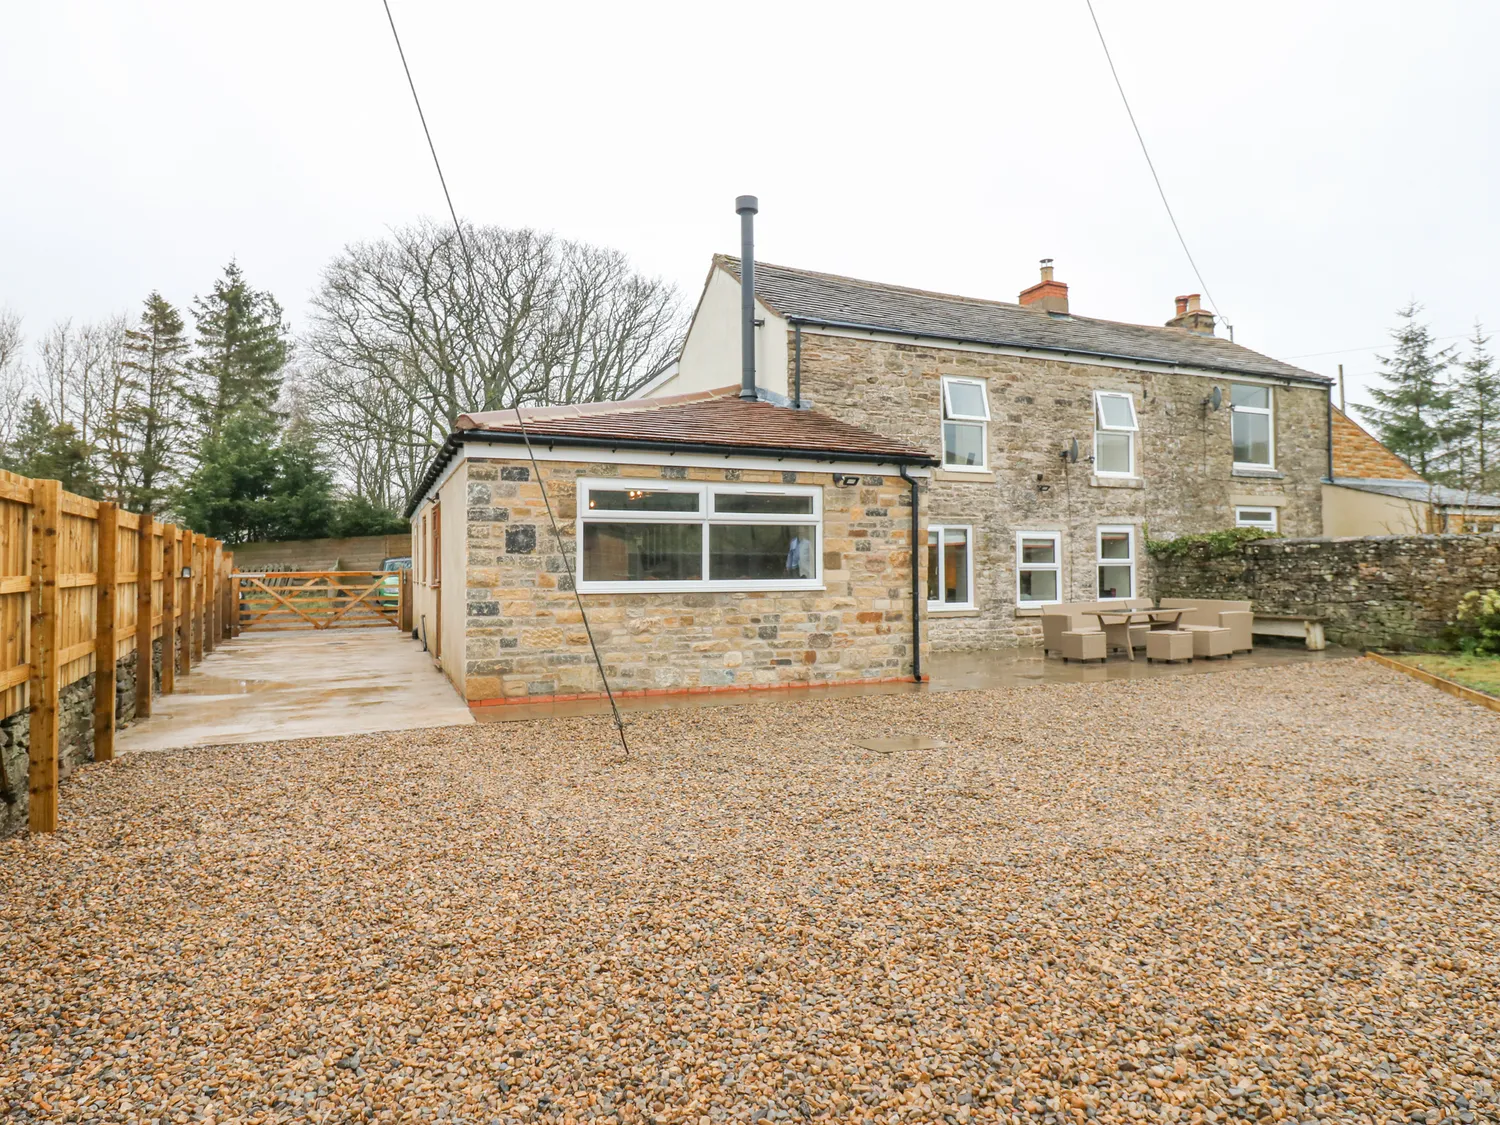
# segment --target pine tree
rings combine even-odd
[[[36,479],[54,479],[60,481],[65,490],[84,496],[98,496],[100,491],[89,449],[70,423],[54,421],[46,406],[40,399],[33,397],[26,403],[15,437],[8,450],[4,467],[13,472]]]
[[[1454,418],[1462,445],[1462,479],[1458,483],[1463,487],[1484,491],[1500,488],[1500,373],[1487,349],[1489,338],[1483,334],[1482,325],[1476,321],[1468,357],[1462,361],[1454,392],[1455,405]]]
[[[181,460],[177,446],[185,424],[184,412],[187,375],[185,364],[188,347],[181,314],[155,290],[146,299],[138,327],[126,330],[124,347],[127,355],[123,365],[132,373],[128,385],[129,401],[121,420],[134,451],[133,481],[125,502],[133,510],[154,514],[160,510]]]
[[[273,412],[281,388],[282,372],[290,356],[289,327],[282,321],[282,309],[271,294],[248,286],[238,265],[231,261],[209,295],[195,300],[193,312],[196,324],[196,352],[191,365],[196,380],[192,398],[203,434],[210,440],[219,437],[228,418],[246,408],[268,416]]]
[[[1429,329],[1416,318],[1422,307],[1413,301],[1397,312],[1403,320],[1391,334],[1396,346],[1391,357],[1377,357],[1381,366],[1380,376],[1389,387],[1373,387],[1370,392],[1379,408],[1370,409],[1382,442],[1426,479],[1438,480],[1444,468],[1448,445],[1458,431],[1453,418],[1454,402],[1452,390],[1444,381],[1444,373],[1454,361],[1453,347],[1436,350]]]

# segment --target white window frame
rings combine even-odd
[[[974,529],[972,525],[948,524],[928,524],[927,531],[929,535],[934,532],[938,532],[938,566],[940,575],[944,569],[944,557],[946,545],[942,533],[946,531],[964,531],[967,548],[967,563],[966,586],[968,593],[968,600],[963,603],[928,600],[927,607],[930,612],[939,613],[950,611],[972,610],[976,608],[974,579],[975,553]],[[942,585],[940,580],[938,585],[941,593]],[[928,545],[924,543],[924,552]]]
[[[575,572],[579,592],[648,594],[658,592],[808,590],[823,589],[823,491],[821,486],[612,478],[579,478],[577,485],[577,510],[575,524]],[[584,530],[586,522],[613,523],[665,523],[699,525],[702,529],[702,575],[710,575],[710,526],[716,524],[811,524],[816,527],[817,540],[813,554],[814,576],[806,579],[717,580],[710,578],[667,581],[628,580],[584,581]],[[594,490],[608,491],[629,490],[692,493],[700,498],[697,512],[589,511],[588,496]],[[812,512],[804,514],[752,513],[716,513],[714,497],[729,494],[765,494],[812,497]]]
[[[981,378],[941,375],[939,445],[942,463],[939,467],[945,472],[989,472],[988,428],[991,418],[988,400],[988,381]],[[982,463],[976,466],[947,464],[945,425],[949,422],[979,426],[981,434],[980,443]],[[971,385],[979,388],[984,409],[982,415],[960,414],[952,411],[948,392],[950,386],[956,384]]]
[[[1234,441],[1234,417],[1237,413],[1249,415],[1264,415],[1267,419],[1267,433],[1268,461],[1263,463],[1233,461],[1233,468],[1254,471],[1274,470],[1276,466],[1275,415],[1275,388],[1268,384],[1241,382],[1231,384],[1231,453],[1233,457]],[[1268,406],[1263,408],[1237,406],[1232,403],[1232,389],[1233,385],[1239,385],[1266,389]]]
[[[1137,528],[1132,525],[1099,525],[1096,530],[1096,560],[1093,585],[1096,600],[1123,600],[1135,598],[1138,585],[1138,574],[1137,569],[1138,559]],[[1128,566],[1130,571],[1130,589],[1128,593],[1115,595],[1111,599],[1099,594],[1099,569],[1105,566]],[[1102,541],[1105,533],[1127,533],[1130,546],[1130,554],[1128,559],[1106,558],[1102,555]]]
[[[1016,580],[1015,598],[1017,607],[1041,606],[1061,604],[1063,597],[1062,566],[1062,533],[1058,531],[1017,531],[1015,540]],[[1033,571],[1040,570],[1053,570],[1057,576],[1056,588],[1058,597],[1049,600],[1033,599],[1023,600],[1021,594],[1021,574],[1023,570]],[[1054,564],[1025,564],[1022,559],[1022,541],[1028,539],[1050,539],[1054,546]]]
[[[1235,508],[1235,524],[1237,528],[1246,527],[1275,532],[1279,532],[1279,510],[1273,506],[1242,505]],[[1265,521],[1250,521],[1243,515],[1247,512],[1269,512],[1271,517],[1269,523]]]
[[[1139,427],[1132,393],[1123,391],[1109,391],[1095,390],[1094,395],[1095,427],[1093,468],[1095,476],[1118,478],[1134,478],[1137,474],[1135,435]],[[1128,434],[1129,464],[1125,472],[1100,469],[1099,458],[1099,433]],[[1125,400],[1130,413],[1130,424],[1126,426],[1105,425],[1103,403],[1105,398],[1117,398]]]

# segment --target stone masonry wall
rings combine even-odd
[[[585,594],[590,621],[614,691],[628,692],[727,689],[902,677],[911,671],[910,499],[907,483],[898,476],[864,475],[857,486],[837,486],[829,473],[543,462],[548,491],[572,559],[575,555],[576,480],[582,476],[815,484],[824,488],[823,559],[825,590]],[[602,687],[530,465],[513,460],[472,458],[468,461],[466,694],[470,700],[530,698],[598,692]]]
[[[937,473],[922,514],[928,524],[968,524],[974,528],[976,610],[931,613],[931,641],[935,650],[988,649],[1040,638],[1037,610],[1015,608],[1017,530],[1063,532],[1062,591],[1065,601],[1096,599],[1096,530],[1101,525],[1127,525],[1136,528],[1137,594],[1149,589],[1150,563],[1143,550],[1144,528],[1154,538],[1232,527],[1235,505],[1278,505],[1284,535],[1321,534],[1321,481],[1327,468],[1327,395],[1321,388],[1279,386],[1274,389],[1276,470],[1270,474],[1233,471],[1229,407],[1214,411],[1203,404],[1215,384],[1221,387],[1227,404],[1230,379],[1159,373],[803,331],[801,387],[813,406],[846,421],[914,442],[936,453],[941,449],[940,379],[944,374],[986,379],[992,420],[989,429],[989,474]],[[1094,390],[1119,390],[1133,393],[1139,424],[1136,453],[1138,480],[1096,478],[1085,460],[1092,454]],[[1066,466],[1059,454],[1076,437],[1080,448],[1080,462]]]
[[[0,760],[4,761],[0,788],[0,839],[26,829],[29,805],[29,714],[23,711],[0,720]],[[90,674],[64,687],[59,694],[59,779],[64,779],[80,765],[93,761],[93,729],[94,675]],[[135,718],[134,690],[137,658],[133,651],[116,664],[116,692],[117,724],[123,725]],[[159,677],[160,640],[154,643],[154,656]]]
[[[1459,598],[1470,589],[1500,587],[1500,535],[1415,535],[1356,538],[1317,538],[1253,541],[1226,556],[1214,557],[1206,545],[1196,545],[1184,556],[1156,561],[1154,593],[1159,596],[1249,599],[1257,612],[1319,617],[1331,641],[1352,646],[1424,649],[1440,647]]]

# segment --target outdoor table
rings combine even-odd
[[[1143,609],[1139,610],[1121,609],[1120,610],[1086,611],[1098,618],[1107,643],[1118,643],[1113,638],[1123,638],[1122,644],[1128,660],[1133,661],[1133,649],[1130,642],[1129,629],[1132,624],[1147,623],[1152,630],[1174,629],[1185,609]],[[1105,618],[1119,618],[1106,622]]]

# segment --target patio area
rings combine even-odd
[[[1142,654],[1132,661],[1117,653],[1103,663],[1066,662],[1056,655],[1044,657],[1041,647],[933,654],[922,668],[929,681],[920,685],[902,682],[838,687],[690,694],[618,700],[622,712],[728,707],[755,704],[781,704],[810,699],[834,699],[866,696],[981,691],[1046,684],[1091,683],[1206,675],[1250,668],[1270,668],[1351,659],[1361,655],[1358,651],[1334,646],[1313,653],[1300,644],[1259,644],[1252,652],[1224,659],[1171,663],[1148,663]],[[599,699],[546,704],[517,704],[470,708],[478,723],[608,714],[608,703]]]

